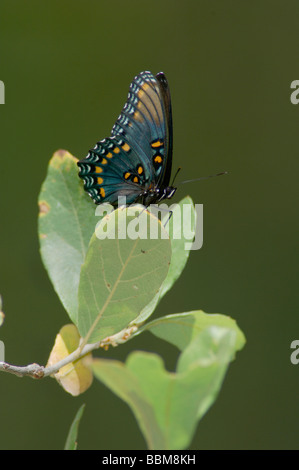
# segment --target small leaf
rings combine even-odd
[[[84,192],[83,186],[78,177],[77,159],[65,150],[59,150],[53,156],[49,164],[47,176],[42,186],[39,198],[39,232],[41,256],[54,288],[72,321],[76,323],[78,311],[78,301],[77,296],[81,265],[83,264],[91,236],[99,219],[95,217],[95,207],[91,200]]]
[[[137,335],[146,329],[158,337],[167,341],[176,346],[181,350],[185,349],[196,336],[207,327],[212,326],[216,326],[230,329],[236,331],[236,351],[242,349],[246,341],[243,333],[239,328],[235,320],[228,316],[221,314],[208,314],[200,310],[183,313],[168,315],[157,319],[145,325],[138,330]]]
[[[76,450],[77,448],[77,439],[79,424],[83,414],[85,408],[85,404],[83,404],[78,410],[72,423],[69,431],[65,445],[64,450]]]
[[[159,291],[149,304],[144,308],[138,317],[134,322],[136,324],[144,322],[153,312],[160,301],[171,288],[175,282],[180,276],[188,260],[190,252],[186,247],[186,243],[190,244],[195,234],[196,224],[196,213],[192,199],[188,196],[175,205],[171,219],[167,222],[169,218],[169,213],[164,217],[162,223],[165,224],[170,236],[172,254],[171,261],[168,273]],[[188,234],[188,238],[186,238],[184,230],[184,220],[183,216],[184,212],[184,206],[190,206],[190,234]]]
[[[91,353],[72,363],[68,364],[61,368],[54,376],[60,385],[69,393],[74,396],[78,396],[88,389],[92,385],[93,377],[89,367],[92,359],[92,355]],[[59,333],[56,337],[55,342],[48,361],[47,367],[51,366],[63,359],[78,348],[79,344],[80,338],[77,328],[73,324],[69,324],[62,327]]]
[[[136,218],[136,208],[131,208],[117,210],[105,217],[98,226],[96,233],[107,233],[106,238],[99,240],[95,233],[91,240],[85,262],[82,266],[79,289],[79,309],[78,328],[82,337],[90,343],[97,342],[122,330],[132,321],[157,293],[168,272],[171,255],[171,248],[168,236],[160,222],[144,209]],[[150,223],[158,223],[161,231],[161,237],[157,239],[150,239]],[[134,240],[132,227],[138,227],[138,236]]]
[[[125,365],[119,362],[100,359],[94,360],[92,366],[95,376],[107,386],[130,406],[146,439],[149,449],[161,450],[168,449],[184,449],[189,445],[196,428],[197,423],[216,399],[229,364],[236,350],[236,330],[214,326],[206,328],[193,338],[184,351],[180,355],[176,372],[172,373],[165,370],[162,360],[158,355],[144,352],[134,352],[129,355]]]

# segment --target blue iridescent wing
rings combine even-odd
[[[164,187],[170,186],[169,185],[171,175],[172,163],[173,141],[173,132],[172,115],[171,100],[170,91],[166,77],[162,71],[156,75],[156,77],[159,83],[160,92],[162,97],[163,103],[163,123],[165,135],[165,147],[164,154],[165,158],[163,168],[161,185]]]
[[[169,89],[165,75],[161,72],[156,77],[150,72],[141,72],[131,83],[127,101],[111,132],[111,137],[99,142],[78,165],[80,169],[79,176],[83,179],[85,189],[96,203],[108,202],[116,204],[118,196],[126,196],[128,204],[140,200],[140,195],[149,188],[155,187],[168,186],[171,172],[172,154],[172,128],[171,105]]]
[[[123,109],[112,130],[112,135],[120,135],[127,139],[130,144],[137,150],[143,161],[148,161],[148,165],[152,167],[153,177],[153,181],[156,186],[164,185],[168,186],[171,172],[172,154],[172,119],[170,93],[167,81],[165,75],[161,72],[155,76],[150,72],[146,71],[139,74],[131,83],[127,101]]]
[[[136,152],[130,146],[126,141],[118,136],[112,136],[97,143],[94,149],[90,150],[87,156],[77,164],[80,169],[79,176],[84,180],[84,188],[96,204],[108,202],[114,205],[118,202],[118,196],[125,196],[127,204],[136,202],[149,177],[148,171]]]

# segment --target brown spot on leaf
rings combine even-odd
[[[40,201],[39,204],[39,214],[42,216],[48,213],[50,209],[50,208],[49,204],[45,201]]]
[[[58,170],[61,170],[61,165],[63,164],[67,165],[65,167],[65,171],[69,171],[72,166],[72,163],[77,163],[78,159],[71,154],[66,150],[62,149],[58,149],[54,154],[51,160],[50,161],[50,165],[54,168]]]
[[[68,153],[67,151],[63,149],[60,149],[56,151],[55,154],[56,156],[62,158],[60,159],[64,158],[65,154]]]

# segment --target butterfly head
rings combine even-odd
[[[172,186],[168,186],[168,187],[163,188],[163,195],[162,199],[169,199],[173,197],[177,189],[178,188],[176,188]]]
[[[172,198],[175,193],[177,188],[173,187],[174,186],[159,187],[155,186],[157,187],[149,188],[142,193],[141,192],[140,196],[144,205],[147,206],[163,200]]]

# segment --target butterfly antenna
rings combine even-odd
[[[188,180],[178,183],[179,185],[182,184],[198,181],[207,179],[212,177],[224,175],[228,174],[228,172],[224,171],[226,172],[217,173],[219,174],[212,175],[205,177],[201,177],[196,179]]]
[[[181,167],[178,167],[178,168],[174,176],[171,186],[173,186],[175,180],[177,176],[181,169]]]

